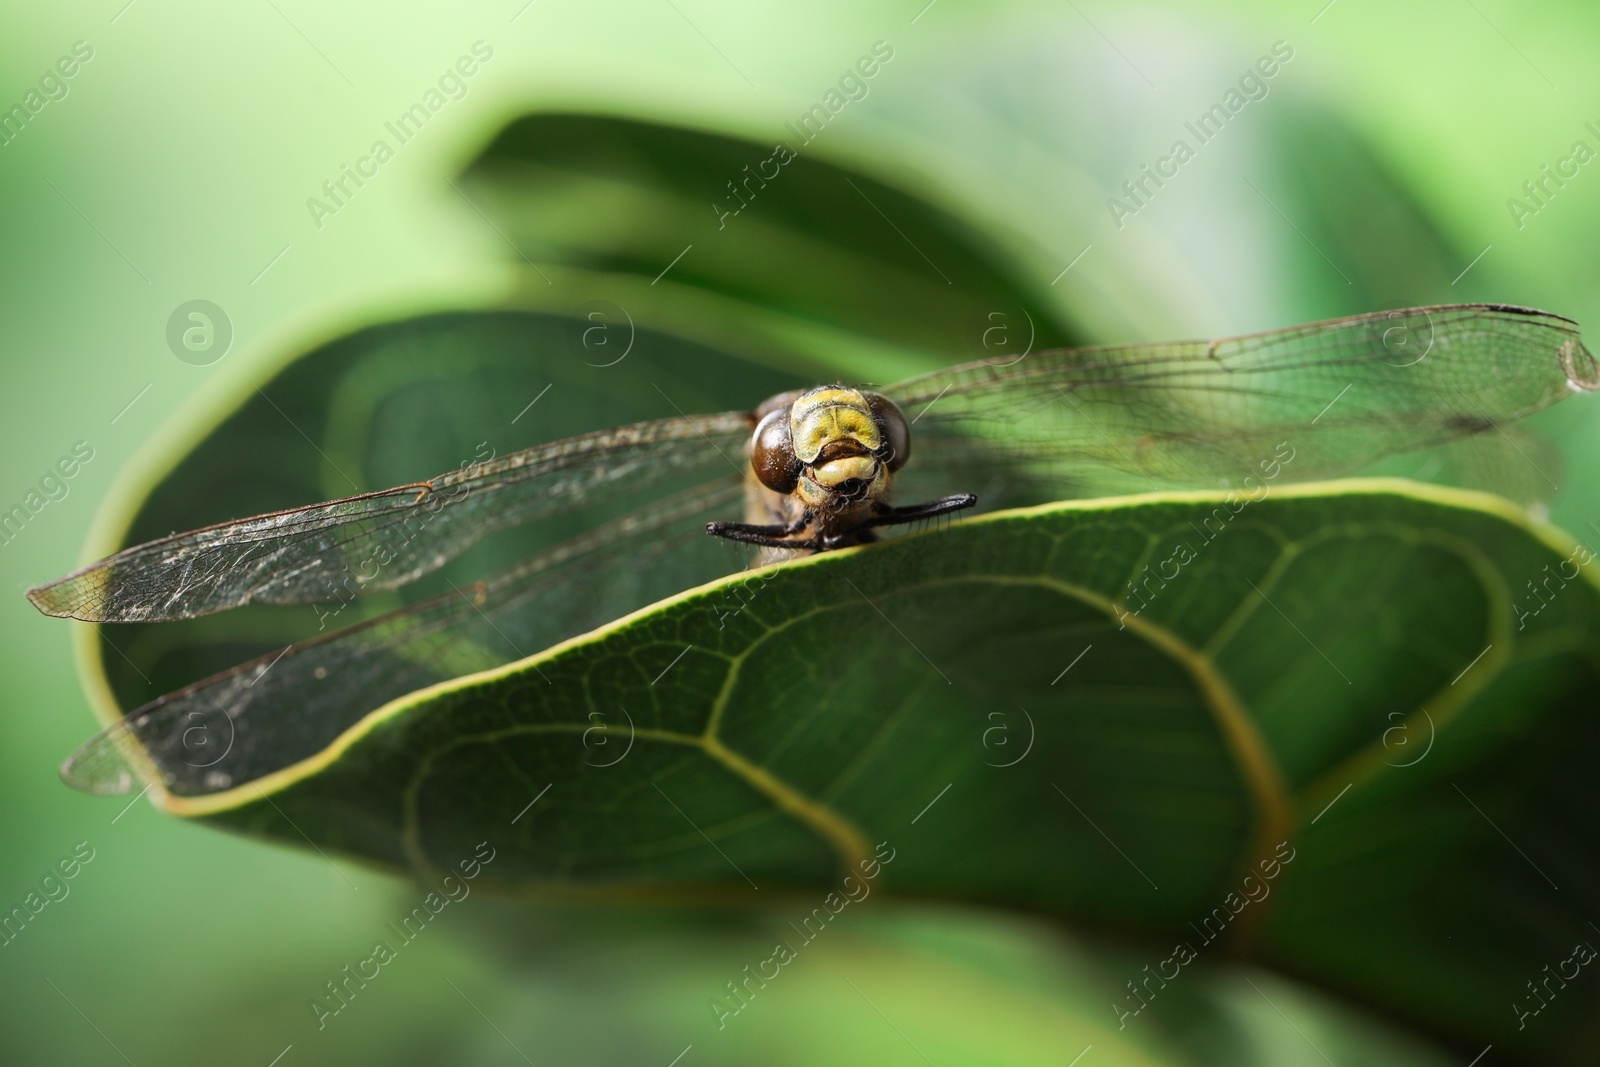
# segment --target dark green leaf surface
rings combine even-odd
[[[542,114],[518,119],[498,136],[464,176],[512,234],[520,251],[548,272],[574,267],[714,293],[744,304],[783,310],[842,337],[878,339],[966,359],[1062,345],[1071,337],[1037,284],[1023,284],[1007,266],[997,245],[965,222],[902,189],[820,158],[789,130],[777,144],[678,127],[594,114]]]
[[[1586,578],[1551,585],[1544,607],[1523,586],[1561,569],[1573,550],[1489,498],[1375,481],[1280,491],[1259,502],[1194,493],[1011,512],[703,587],[512,667],[446,684],[383,708],[315,761],[238,791],[171,806],[241,828],[425,870],[448,868],[487,838],[500,853],[489,876],[507,888],[581,895],[682,892],[756,903],[787,889],[824,891],[878,850],[895,850],[883,882],[894,892],[1012,905],[1149,935],[1170,956],[1169,942],[1262,958],[1450,1030],[1532,1050],[1563,1042],[1563,1002],[1520,1034],[1510,1007],[1524,979],[1569,956],[1600,894],[1579,845],[1592,831],[1592,779],[1581,770],[1597,739],[1592,709],[1600,600]],[[1264,899],[1233,912],[1250,871],[1276,855],[1285,862]]]

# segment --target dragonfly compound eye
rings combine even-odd
[[[883,442],[877,454],[890,472],[898,471],[910,456],[910,437],[909,426],[899,408],[886,397],[876,393],[864,392],[863,396],[867,401],[873,416],[879,427]]]
[[[789,412],[786,408],[771,412],[762,419],[754,433],[751,456],[753,469],[761,484],[776,492],[786,494],[793,492],[796,487],[803,465],[793,452],[789,418]]]

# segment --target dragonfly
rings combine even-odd
[[[878,388],[828,385],[772,398],[752,411],[677,416],[554,441],[401,486],[223,523],[130,547],[26,594],[47,615],[108,624],[186,619],[257,603],[314,605],[403,587],[439,569],[487,535],[609,501],[628,503],[621,513],[487,578],[237,665],[136,708],[86,743],[61,765],[65,782],[92,794],[126,793],[140,784],[178,796],[200,796],[241,786],[320,752],[372,711],[425,686],[513,662],[682,590],[686,575],[704,582],[759,563],[866,544],[897,526],[916,525],[972,508],[1144,491],[1246,485],[1287,445],[1295,458],[1284,480],[1305,481],[1350,473],[1397,454],[1476,440],[1535,463],[1507,430],[1511,423],[1573,394],[1600,389],[1600,369],[1571,320],[1533,309],[1477,303],[1384,311],[1215,340],[1060,349],[967,363]],[[697,561],[686,570],[656,566],[679,556]],[[729,540],[755,545],[760,555],[729,549]]]

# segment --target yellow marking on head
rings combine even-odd
[[[813,478],[820,484],[833,488],[850,479],[855,479],[869,483],[877,474],[879,465],[877,461],[869,456],[852,456],[831,461],[818,466],[812,472]]]
[[[867,401],[858,390],[841,387],[822,387],[803,394],[793,404],[790,415],[792,444],[795,456],[804,463],[812,462],[826,445],[836,441],[853,440],[869,451],[876,451],[882,444],[881,434]]]

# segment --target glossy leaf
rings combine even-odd
[[[1190,945],[1197,954],[1244,954],[1387,1005],[1440,1029],[1531,1051],[1558,1046],[1575,1016],[1554,1003],[1539,1030],[1518,1031],[1506,977],[1568,958],[1600,893],[1581,860],[1595,804],[1582,764],[1600,732],[1592,718],[1600,604],[1581,550],[1488,497],[1354,481],[1274,492],[1260,500],[1193,493],[1041,508],[713,583],[514,666],[436,686],[388,706],[297,769],[231,792],[167,805],[248,830],[439,874],[487,838],[500,853],[489,876],[509,889],[604,897],[642,892],[758,902],[776,890],[826,891],[892,853],[881,877],[893,892],[1020,907]],[[1553,575],[1541,600],[1524,583]]]

